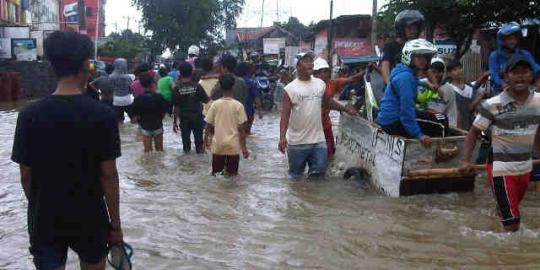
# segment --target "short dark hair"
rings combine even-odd
[[[109,75],[113,72],[114,68],[114,66],[112,64],[108,63],[107,62],[105,69],[105,73],[106,71],[107,75]]]
[[[167,68],[161,67],[158,71],[158,72],[161,78],[162,77],[166,77],[168,74],[168,73],[166,69]]]
[[[439,62],[434,62],[436,63],[431,64],[430,68],[435,70],[439,72],[444,72],[445,67],[443,63]]]
[[[447,69],[447,71],[450,72],[458,68],[462,68],[463,67],[461,63],[459,63],[461,62],[457,60],[453,60],[448,64]]]
[[[226,68],[229,72],[233,72],[237,64],[237,61],[235,57],[231,55],[227,54],[226,54],[222,56],[220,60],[220,64]]]
[[[83,69],[83,62],[89,59],[92,54],[93,48],[93,43],[87,36],[71,31],[62,32],[60,31],[56,31],[51,34],[45,39],[44,44],[45,54],[51,65],[57,77],[61,78],[64,77],[77,75]]]
[[[220,86],[223,91],[232,91],[233,85],[234,87],[235,80],[234,76],[230,74],[224,74],[220,76],[219,81]]]
[[[193,68],[191,64],[187,62],[184,62],[179,65],[178,70],[180,73],[181,77],[189,77],[191,76],[193,72]]]
[[[135,76],[140,76],[142,73],[147,72],[150,70],[151,70],[151,66],[147,63],[142,63],[135,68],[134,73]]]
[[[199,58],[197,59],[200,66],[204,72],[211,72],[213,68],[213,63],[212,59],[211,59],[207,57],[202,57],[204,58]]]
[[[152,76],[151,76],[149,72],[141,72],[139,76],[139,80],[141,84],[144,88],[151,88],[154,82],[154,80]]]
[[[238,76],[240,77],[244,77],[251,76],[251,75],[253,72],[253,68],[251,64],[247,62],[240,62],[237,66],[234,73]]]

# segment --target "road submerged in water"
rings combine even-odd
[[[183,154],[180,136],[173,133],[169,117],[165,122],[165,153],[144,154],[135,125],[126,124],[121,127],[122,157],[118,159],[121,191],[121,213],[125,238],[135,249],[133,262],[135,269],[431,269],[438,268],[457,269],[501,268],[540,269],[540,193],[528,193],[522,204],[522,230],[516,234],[500,233],[499,224],[485,178],[478,178],[475,191],[470,193],[388,198],[355,181],[344,181],[338,176],[330,176],[323,180],[294,182],[287,177],[286,157],[277,150],[279,134],[279,118],[276,112],[256,121],[248,141],[251,157],[240,164],[241,179],[233,181],[209,176],[209,155]],[[17,111],[4,109],[0,113],[0,244],[0,269],[34,269],[29,255],[26,219],[26,203],[20,183],[18,166],[10,161]],[[67,269],[79,269],[76,254],[70,251]]]

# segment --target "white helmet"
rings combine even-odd
[[[402,63],[408,66],[411,65],[412,57],[414,55],[429,55],[433,56],[437,54],[437,48],[430,42],[424,39],[416,39],[406,42],[402,51]]]
[[[319,57],[320,58],[315,59],[314,62],[314,71],[318,71],[318,70],[330,68],[330,67],[326,60],[323,59]]]
[[[434,57],[433,59],[432,57],[431,64],[438,63],[436,62],[441,63],[443,63],[441,64],[446,65],[444,60],[442,58],[438,57]]]
[[[199,56],[199,50],[200,50],[198,46],[194,45],[193,45],[188,48],[188,55],[194,55]]]

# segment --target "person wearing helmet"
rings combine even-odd
[[[353,76],[347,78],[343,78],[331,79],[331,70],[329,65],[326,60],[321,58],[317,58],[314,62],[314,77],[321,79],[326,85],[325,94],[332,98],[342,90],[346,84],[354,82],[360,80],[364,74],[362,72],[358,73]],[[330,117],[330,110],[324,107],[321,111],[322,123],[326,141],[328,154],[328,159],[332,160],[336,150],[335,146],[335,142],[332,129],[332,125]]]
[[[407,41],[419,38],[420,35],[424,28],[424,17],[418,10],[403,10],[396,16],[394,24],[396,35],[396,39],[384,45],[381,66],[381,72],[384,80],[388,85],[391,70],[395,67],[395,65],[401,62],[401,53],[403,46]]]
[[[436,54],[437,50],[435,46],[430,42],[423,39],[416,39],[407,42],[404,47],[402,53],[402,63],[397,65],[392,71],[383,97],[381,103],[378,122],[386,133],[412,138],[420,139],[422,143],[428,145],[431,141],[431,136],[443,136],[448,125],[447,121],[441,123],[440,118],[444,119],[443,115],[431,114],[426,114],[420,111],[415,111],[415,104],[417,96],[419,81],[417,77],[420,70],[427,70],[432,57]]]
[[[493,85],[492,92],[492,96],[500,94],[502,90],[508,88],[508,84],[504,77],[504,69],[508,61],[512,56],[521,55],[523,56],[531,63],[533,72],[536,76],[540,71],[540,67],[530,52],[519,47],[520,40],[522,36],[522,30],[519,24],[515,23],[503,24],[497,33],[497,42],[498,48],[492,52],[489,57],[489,68],[491,79]]]
[[[199,47],[195,45],[191,45],[188,49],[188,56],[185,61],[191,64],[194,69],[195,67],[195,60],[199,57],[199,53],[200,51]]]

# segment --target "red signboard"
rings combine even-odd
[[[78,0],[60,0],[60,13],[61,29],[64,30],[69,28],[78,31],[79,27],[79,10],[77,4],[78,4]],[[96,0],[84,0],[85,7],[85,11],[86,33],[89,37],[94,38],[97,31],[96,26],[96,22],[98,14],[98,2],[103,2]],[[104,37],[104,32],[102,20],[100,18],[99,26],[99,30],[98,37]]]
[[[368,40],[363,38],[336,38],[334,42],[334,48],[337,53],[341,56],[363,56],[370,55],[374,54],[371,46]]]

